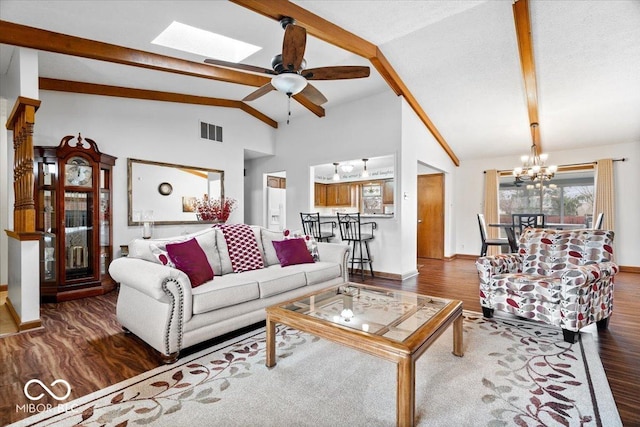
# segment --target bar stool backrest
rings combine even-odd
[[[301,211],[300,215],[304,234],[311,235],[317,240],[321,239],[320,220],[319,213],[302,213]]]
[[[338,221],[342,241],[357,241],[362,240],[360,217],[360,213],[349,214],[345,214],[337,213]]]

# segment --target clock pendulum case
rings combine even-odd
[[[95,141],[79,136],[65,136],[58,147],[48,146],[34,146],[36,222],[36,230],[42,233],[42,242],[40,246],[40,268],[41,298],[43,302],[56,302],[102,294],[114,290],[115,284],[108,274],[108,267],[112,257],[111,207],[112,203],[112,169],[117,158],[100,152]]]

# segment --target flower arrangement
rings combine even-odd
[[[196,199],[194,206],[198,220],[203,221],[207,221],[226,222],[231,214],[235,209],[237,204],[237,200],[230,198],[225,198],[211,199],[206,194],[201,198]]]

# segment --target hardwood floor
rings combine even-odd
[[[23,387],[26,382],[35,378],[48,385],[57,379],[66,379],[72,387],[70,399],[76,398],[124,380],[160,365],[157,354],[134,336],[124,334],[115,318],[116,291],[105,295],[55,304],[43,304],[41,308],[44,329],[0,338],[0,426],[33,415],[21,405],[32,403],[24,396]],[[623,422],[625,426],[640,426],[640,319],[640,274],[621,273],[616,277],[615,306],[608,330],[598,334],[594,324],[583,330],[594,334],[598,343],[601,358]],[[432,295],[463,300],[465,310],[481,311],[477,294],[478,282],[474,262],[470,260],[443,261],[419,259],[419,275],[402,283],[394,280],[365,277],[364,283],[417,291]],[[55,405],[59,402],[46,395],[39,403]],[[188,350],[193,353],[204,346]],[[358,274],[353,281],[361,281]]]

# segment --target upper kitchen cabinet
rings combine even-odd
[[[326,184],[316,183],[314,185],[314,206],[319,207],[323,207],[327,205],[327,199],[326,197],[327,193]]]
[[[351,192],[352,184],[346,183],[339,183],[337,184],[328,184],[324,186],[326,191],[326,197],[325,195],[326,202],[325,206],[331,207],[332,206],[338,207],[341,206],[351,206],[352,202]]]

